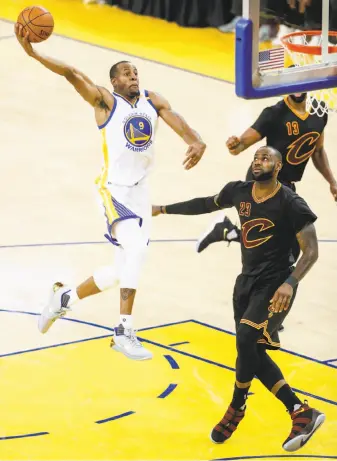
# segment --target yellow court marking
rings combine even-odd
[[[286,455],[280,448],[290,429],[290,420],[282,405],[255,380],[253,384],[247,414],[235,436],[225,445],[213,445],[209,439],[209,432],[222,416],[230,400],[234,382],[235,336],[194,322],[188,322],[141,331],[141,336],[154,353],[154,360],[145,362],[134,362],[110,350],[108,338],[99,339],[10,356],[2,357],[3,377],[0,384],[0,402],[3,416],[0,437],[11,437],[28,434],[41,434],[34,437],[1,439],[0,444],[1,459],[43,460],[48,459],[98,460],[173,459],[178,460],[228,458],[246,456],[273,456]],[[277,352],[277,360],[293,386],[318,397],[311,397],[309,401],[327,414],[327,421],[311,442],[300,453],[320,457],[336,455],[337,403],[334,399],[337,369],[303,358],[283,352]],[[189,342],[176,347],[168,345],[179,342]],[[101,334],[102,330],[93,329],[93,334]]]

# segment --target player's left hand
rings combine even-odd
[[[188,170],[196,166],[202,157],[206,148],[206,145],[202,142],[198,141],[189,145],[189,147],[186,153],[186,157],[183,163],[183,166],[184,164],[186,170]]]
[[[331,194],[333,195],[335,201],[337,201],[337,183],[333,183],[335,184],[331,184],[330,187]]]
[[[289,305],[293,295],[293,290],[292,286],[287,283],[283,283],[278,289],[271,300],[272,308],[274,313],[280,313],[284,310],[286,311],[289,307]]]

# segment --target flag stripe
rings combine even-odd
[[[259,54],[259,66],[260,70],[279,68],[284,67],[284,48],[280,47],[282,48],[277,48],[266,50],[260,51]]]

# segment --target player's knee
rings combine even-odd
[[[139,246],[135,247],[132,247],[125,251],[125,263],[121,272],[120,277],[120,288],[128,288],[137,289],[142,271],[143,266],[147,250],[147,246]]]
[[[236,343],[238,352],[245,350],[252,349],[256,344],[259,333],[260,332],[253,327],[252,327],[246,324],[240,324],[238,329],[237,330]]]
[[[104,291],[113,287],[118,284],[118,276],[116,268],[112,266],[106,266],[98,268],[94,272],[93,277],[95,284],[98,288],[100,291]]]

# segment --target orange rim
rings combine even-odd
[[[286,35],[281,38],[282,45],[290,51],[300,53],[311,55],[322,55],[322,46],[316,46],[296,44],[289,42],[289,39],[293,37],[297,37],[305,35],[313,37],[314,36],[319,36],[323,33],[319,31],[303,31],[291,33]],[[337,53],[337,46],[328,46],[328,53]],[[329,36],[337,37],[337,31],[329,31]]]

